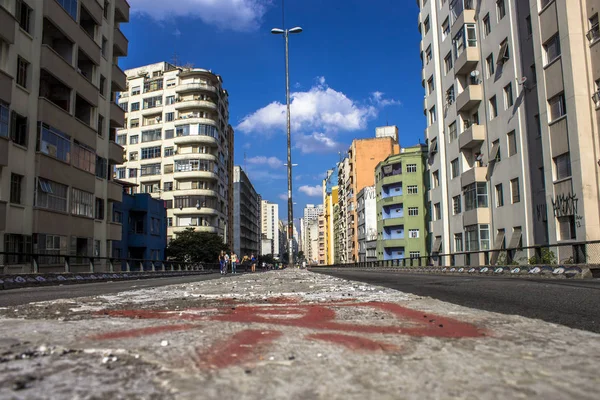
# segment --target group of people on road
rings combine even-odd
[[[251,256],[246,255],[240,260],[236,253],[232,252],[230,256],[226,251],[221,251],[218,258],[219,263],[220,267],[220,273],[223,275],[227,274],[229,267],[231,266],[231,274],[237,274],[237,267],[240,262],[244,269],[246,273],[249,267],[251,268],[251,272],[255,272],[256,264],[257,260],[254,254],[251,254]]]

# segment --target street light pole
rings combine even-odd
[[[290,29],[279,29],[275,28],[270,31],[274,34],[283,34],[285,42],[285,55],[286,93],[287,115],[287,167],[288,189],[288,266],[293,267],[293,209],[292,186],[292,173],[291,144],[291,123],[290,100],[289,66],[289,33],[301,33],[303,28],[297,27]]]

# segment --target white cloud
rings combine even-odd
[[[283,193],[283,194],[278,195],[278,198],[281,200],[286,201],[288,200],[288,196],[287,193]]]
[[[286,174],[281,173],[277,173],[264,169],[259,169],[248,167],[246,172],[250,179],[255,185],[259,182],[262,183],[266,183],[271,182],[275,180],[283,180],[287,178]]]
[[[330,135],[316,132],[308,135],[301,134],[296,136],[295,141],[295,148],[299,149],[303,153],[335,153],[340,151],[344,151],[346,146],[343,144],[334,140]]]
[[[295,92],[291,94],[291,120],[294,131],[320,130],[325,132],[354,131],[366,128],[368,120],[377,115],[377,108],[372,105],[361,105],[350,99],[346,95],[327,86],[324,77],[317,77],[317,84],[308,91],[302,92]],[[286,105],[279,102],[273,102],[245,117],[236,129],[245,133],[251,133],[255,132],[267,134],[271,134],[275,131],[285,131],[286,123]]]
[[[259,165],[267,165],[271,168],[274,169],[278,169],[282,167],[284,163],[279,159],[276,157],[257,156],[247,159],[248,164]]]
[[[157,0],[128,0],[133,12],[146,14],[158,20],[162,20],[172,17],[195,17],[207,24],[214,25],[222,29],[238,31],[248,31],[258,28],[268,8],[272,4],[272,0],[177,0],[173,1]]]
[[[311,186],[305,185],[299,187],[299,191],[311,197],[321,197],[322,195],[322,187],[321,185]]]
[[[392,106],[397,105],[402,105],[402,102],[398,100],[392,99],[385,99],[384,97],[384,93],[379,91],[376,91],[371,94],[371,99],[373,103],[374,103],[380,107]]]

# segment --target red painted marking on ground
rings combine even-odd
[[[257,356],[257,353],[265,346],[272,343],[276,339],[280,337],[282,333],[278,331],[248,330],[244,330],[221,342],[214,345],[206,351],[199,350],[198,354],[198,358],[196,362],[197,367],[201,369],[216,368],[221,369],[248,361]]]
[[[379,342],[364,338],[363,337],[329,333],[319,333],[317,334],[312,334],[305,337],[309,339],[325,341],[335,344],[341,345],[349,349],[357,351],[393,351],[398,350],[398,347],[390,344]]]
[[[95,340],[110,340],[114,339],[137,338],[168,332],[166,333],[195,329],[200,328],[200,325],[186,324],[180,325],[166,325],[150,327],[135,329],[111,332],[88,337],[88,339]]]
[[[268,302],[272,304],[295,304],[300,302],[300,298],[290,297],[273,297],[275,298],[271,298],[267,299]]]

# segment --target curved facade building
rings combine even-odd
[[[167,206],[167,233],[169,240],[191,226],[197,231],[216,233],[222,236],[227,243],[231,243],[232,231],[232,195],[233,130],[228,122],[228,93],[222,86],[222,78],[208,70],[175,66],[165,62],[126,70],[127,79],[127,91],[120,94],[119,105],[127,112],[126,127],[117,132],[117,142],[126,148],[125,163],[116,169],[117,178],[136,184],[136,192],[149,193],[154,197],[163,199]]]

